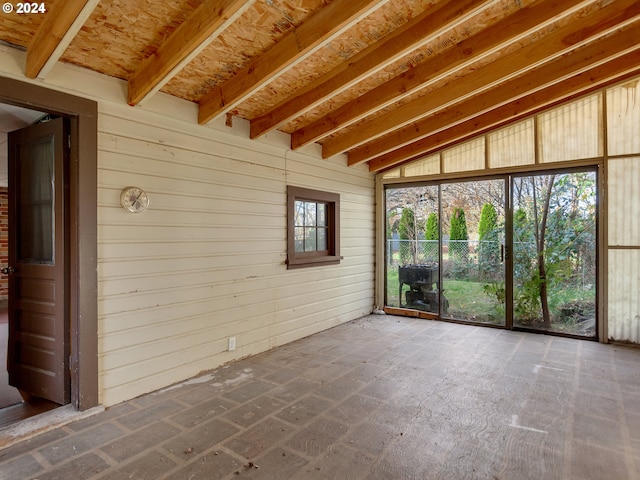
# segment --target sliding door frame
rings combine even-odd
[[[603,342],[607,342],[606,315],[606,249],[606,195],[604,195],[606,182],[606,163],[604,157],[560,163],[530,165],[526,167],[494,170],[489,174],[485,172],[468,172],[417,177],[410,179],[384,179],[379,175],[376,181],[377,217],[378,225],[377,232],[376,293],[376,308],[385,310],[389,313],[439,320],[441,316],[412,310],[386,307],[386,189],[391,188],[406,188],[418,186],[439,185],[456,182],[505,179],[505,293],[507,297],[505,325],[493,325],[449,319],[441,319],[447,321],[522,331],[532,331],[514,326],[513,297],[513,212],[512,185],[513,177],[540,174],[558,174],[592,170],[596,173],[596,195],[596,328],[594,337],[586,337],[558,332],[536,331],[537,332]],[[442,223],[441,191],[439,187],[439,229]],[[439,237],[439,261],[442,266],[442,231]],[[442,269],[439,269],[439,285],[442,285]]]

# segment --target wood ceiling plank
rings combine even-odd
[[[337,67],[302,89],[270,111],[251,121],[251,138],[256,138],[309,111],[328,99],[348,89],[368,76],[381,70],[429,42],[446,31],[462,23],[492,4],[494,0],[448,0],[439,3],[433,8],[428,9],[403,26],[341,64]]]
[[[292,133],[291,140],[292,149],[296,149],[321,139],[387,106],[432,84],[444,75],[489,55],[505,45],[514,42],[533,31],[543,28],[550,23],[570,14],[590,3],[593,0],[543,0],[531,4],[483,31],[459,43],[447,51],[434,57],[350,102]]]
[[[244,68],[228,81],[212,90],[199,101],[199,123],[203,124],[218,116],[228,112],[255,92],[263,87],[275,78],[294,66],[305,57],[316,51],[359,21],[385,4],[390,0],[335,0],[288,34],[279,42]]]
[[[456,80],[443,87],[363,124],[356,130],[339,134],[323,143],[323,157],[326,158],[355,148],[427,116],[438,110],[495,86],[528,69],[536,63],[547,61],[564,53],[597,36],[602,35],[618,26],[630,23],[640,14],[640,3],[635,0],[620,0],[605,5],[589,14],[576,16],[575,20],[565,27],[555,30],[538,41],[523,47],[511,54],[500,58],[464,77],[464,81]]]
[[[501,126],[509,124],[561,102],[580,96],[603,87],[637,75],[640,71],[640,49],[636,49],[623,55],[552,84],[477,116],[472,116],[463,122],[450,124],[444,129],[439,129],[419,140],[372,159],[368,162],[370,172],[378,172],[392,168],[429,154],[458,142],[463,141]],[[467,104],[473,103],[467,100]]]
[[[99,0],[67,0],[55,2],[48,10],[43,21],[28,45],[25,74],[29,78],[44,77],[57,62],[99,2]]]
[[[154,55],[148,58],[136,72],[128,80],[128,104],[133,105],[138,104],[161,88],[212,41],[255,2],[255,0],[205,0],[173,33]]]

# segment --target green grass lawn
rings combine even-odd
[[[504,324],[504,305],[500,304],[496,298],[492,298],[484,292],[483,286],[487,282],[480,282],[453,280],[444,280],[444,294],[449,301],[449,307],[448,316],[459,319],[489,323]]]
[[[505,324],[505,306],[497,300],[495,296],[486,294],[483,287],[487,282],[464,280],[451,280],[445,279],[443,287],[445,296],[450,304],[445,317],[484,323]],[[549,297],[553,326],[552,330],[563,331],[571,328],[571,320],[561,316],[562,309],[575,304],[588,307],[592,304],[595,319],[595,288],[563,287],[555,286],[550,293]],[[398,271],[396,266],[389,268],[387,274],[387,306],[397,307],[400,305],[398,298]],[[405,292],[410,289],[408,285],[403,285],[403,303],[405,300]]]
[[[483,290],[484,282],[478,282],[455,280],[444,280],[444,294],[449,302],[449,308],[447,316],[454,318],[481,322],[498,323],[497,320],[504,320],[504,307],[494,298],[489,297]],[[398,293],[399,288],[397,268],[387,270],[387,306],[399,306]],[[405,292],[410,289],[408,285],[404,285],[402,295],[405,302]]]

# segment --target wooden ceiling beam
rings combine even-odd
[[[494,2],[490,0],[446,0],[437,4],[434,8],[429,8],[403,26],[341,64],[331,71],[312,82],[276,107],[251,121],[251,138],[256,138],[309,111],[325,101],[353,86],[368,76],[376,73],[421,47],[446,31],[468,20]]]
[[[324,158],[348,151],[408,125],[452,104],[479,93],[507,80],[523,71],[530,69],[534,64],[552,59],[596,37],[635,20],[640,13],[640,3],[635,0],[620,0],[603,6],[594,11],[590,9],[588,14],[579,15],[568,25],[553,31],[539,40],[527,45],[508,55],[504,56],[464,77],[464,81],[457,79],[444,86],[361,125],[356,129],[352,129],[328,139],[323,145],[322,153]]]
[[[547,86],[525,96],[466,120],[443,129],[438,130],[419,140],[398,149],[371,159],[368,163],[370,172],[380,172],[412,161],[459,142],[467,140],[493,129],[512,123],[557,104],[569,100],[631,77],[636,76],[640,73],[640,48],[621,56]]]
[[[197,55],[235,20],[245,12],[257,0],[204,0],[193,12],[171,35],[158,49],[155,54],[148,58],[134,74],[128,80],[128,105],[136,105],[152,94],[159,90],[189,62]]]
[[[27,78],[45,77],[61,57],[66,49],[95,8],[100,0],[66,0],[53,3],[46,13],[41,24],[29,43],[27,51],[25,74]]]
[[[553,82],[558,81],[587,69],[592,65],[600,64],[639,46],[637,39],[640,34],[640,20],[633,24],[579,48],[527,72],[446,108],[362,146],[349,151],[349,165],[353,166],[362,163],[380,155],[399,148],[458,123],[526,95]]]
[[[217,86],[199,101],[199,123],[203,124],[218,116],[228,112],[251,95],[290,69],[307,56],[321,48],[358,22],[388,2],[390,0],[334,0],[285,36],[285,37],[262,55],[254,60],[229,80],[221,85]]]
[[[291,138],[292,149],[296,149],[321,139],[387,106],[432,84],[444,75],[489,55],[505,45],[513,42],[533,31],[543,28],[550,23],[571,13],[591,2],[591,0],[545,0],[533,3],[485,30],[463,41],[412,69],[362,95],[356,99],[332,111],[323,117],[293,132]]]

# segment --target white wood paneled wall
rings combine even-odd
[[[140,108],[126,106],[126,83],[69,65],[58,64],[48,77],[45,86],[98,101],[98,337],[100,402],[107,406],[164,387],[233,360],[255,354],[370,313],[374,302],[374,236],[375,212],[374,177],[365,167],[348,168],[344,156],[322,161],[318,144],[292,153],[288,136],[276,131],[257,141],[250,141],[248,123],[235,119],[231,129],[221,119],[208,126],[197,125],[197,105],[160,93]],[[340,265],[292,270],[286,270],[286,184],[336,192],[341,195],[341,254],[345,257]],[[150,208],[142,214],[128,214],[119,205],[120,190],[129,185],[142,186],[150,195]],[[0,74],[23,81],[24,52],[0,45]],[[236,351],[228,352],[228,337],[236,337]]]
[[[326,161],[263,142],[252,142],[243,136],[226,137],[211,129],[157,120],[130,108],[102,108],[99,119],[98,223],[99,233],[99,301],[101,402],[108,405],[173,383],[236,358],[258,353],[369,313],[373,304],[374,224],[374,177],[364,170],[346,168],[344,160]],[[286,270],[286,184],[337,192],[341,195],[341,265],[294,270]],[[142,214],[128,214],[119,205],[120,190],[129,184],[143,187],[150,196],[150,208]],[[227,352],[228,337],[236,337],[237,351]]]

